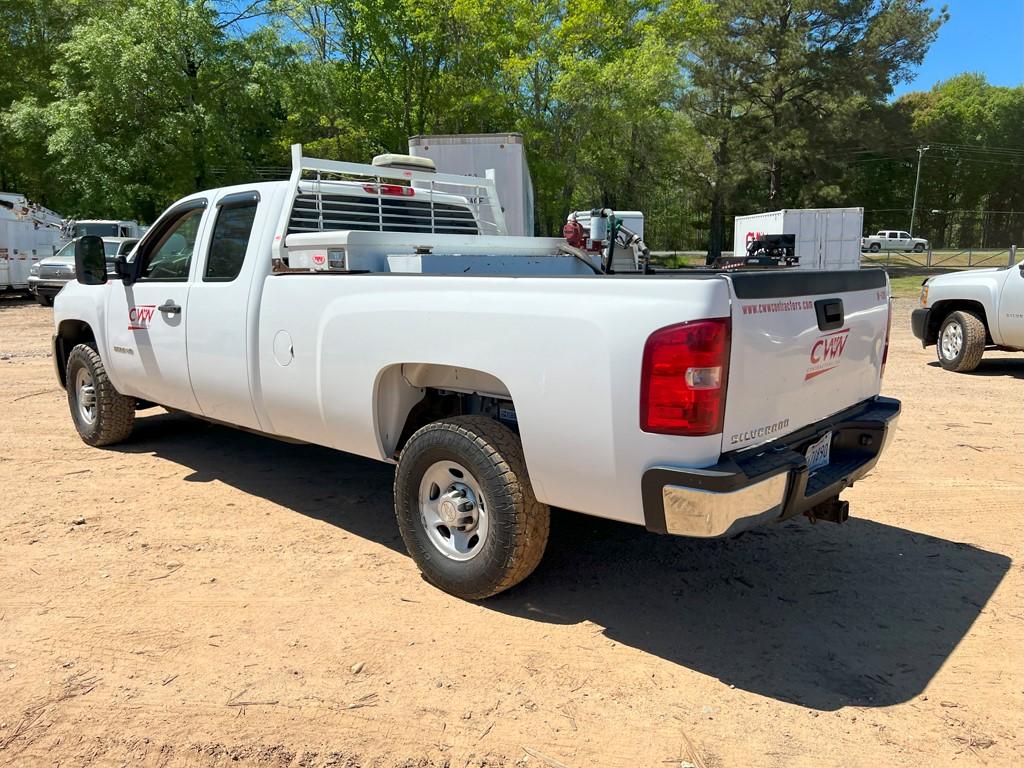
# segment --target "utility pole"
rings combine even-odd
[[[916,211],[916,207],[923,155],[931,147],[927,146],[919,146],[917,149],[919,156],[915,184],[910,225],[908,232],[912,238]]]

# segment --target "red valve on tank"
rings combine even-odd
[[[563,236],[567,241],[569,245],[575,248],[583,248],[585,244],[586,238],[584,230],[581,224],[577,220],[573,219],[566,222],[563,228]]]

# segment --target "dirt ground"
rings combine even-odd
[[[88,448],[77,439],[48,357],[51,310],[5,299],[0,311],[0,765],[23,766],[492,766],[694,766],[698,767],[1024,765],[1024,397],[1024,355],[990,354],[975,376],[944,373],[909,334],[910,301],[899,301],[885,391],[905,402],[899,435],[872,475],[847,493],[854,517],[843,526],[792,522],[725,541],[688,541],[567,513],[556,513],[548,556],[529,582],[483,605],[460,602],[428,586],[404,553],[391,510],[391,468],[315,447],[288,445],[180,416],[148,410],[131,441],[108,451]]]

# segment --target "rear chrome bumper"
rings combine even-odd
[[[877,397],[773,442],[754,448],[723,454],[717,465],[700,469],[657,467],[649,469],[642,477],[642,492],[646,527],[655,532],[706,538],[728,536],[766,523],[784,520],[830,501],[869,472],[893,437],[900,412],[900,402],[894,399]],[[804,451],[830,430],[833,434],[830,463],[812,473],[808,470]]]

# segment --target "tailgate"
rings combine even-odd
[[[738,272],[723,277],[730,282],[732,338],[723,433],[723,452],[775,440],[878,395],[889,313],[889,288],[886,273],[878,268],[852,271],[814,272],[802,271]]]

